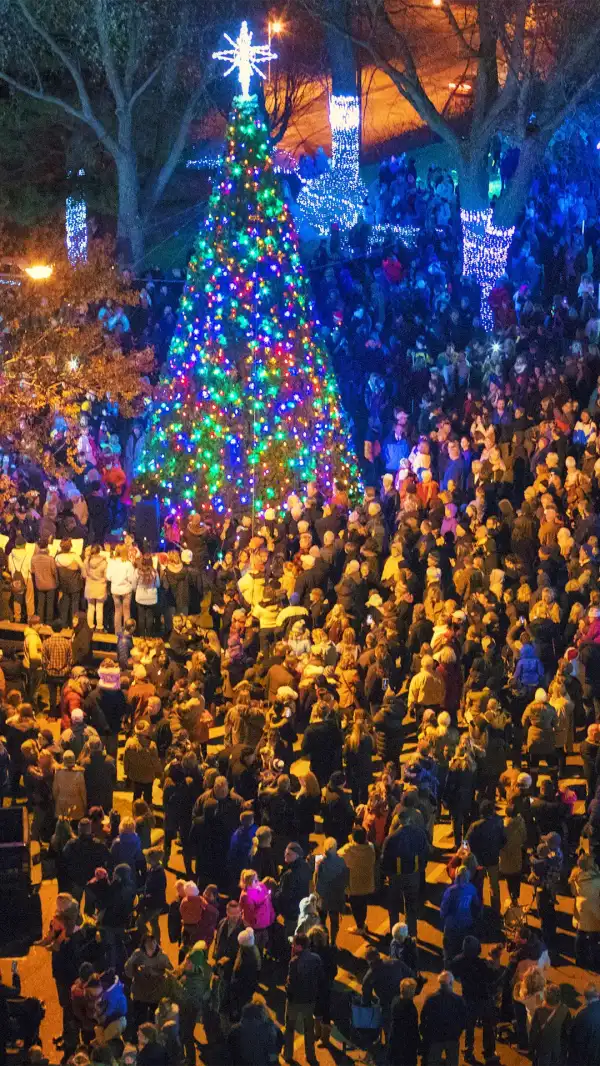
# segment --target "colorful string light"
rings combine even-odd
[[[329,496],[338,481],[352,494],[360,491],[360,472],[326,351],[314,338],[314,322],[308,283],[302,269],[294,225],[273,172],[267,127],[255,97],[237,96],[227,130],[227,148],[221,178],[210,199],[208,213],[192,256],[167,365],[154,400],[146,451],[136,474],[143,488],[158,491],[166,507],[192,507],[205,512],[258,514],[314,479]]]
[[[489,303],[489,295],[499,278],[505,273],[509,251],[515,231],[514,227],[500,227],[492,222],[493,214],[491,208],[476,211],[461,209],[461,221],[463,236],[463,277],[474,276],[481,289],[481,321],[486,331],[491,332],[494,327],[493,313]]]

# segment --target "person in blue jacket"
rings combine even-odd
[[[459,866],[454,883],[447,888],[443,894],[440,909],[440,917],[443,929],[443,942],[444,962],[447,967],[451,960],[460,952],[464,937],[473,933],[482,908],[479,895],[474,885],[470,883],[470,875],[466,866]]]

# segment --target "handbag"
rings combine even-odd
[[[366,1005],[359,1000],[353,1001],[351,1009],[352,1017],[352,1024],[355,1029],[370,1030],[379,1030],[382,1025],[382,1010],[380,1004],[376,1002]]]

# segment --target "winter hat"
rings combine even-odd
[[[133,668],[133,676],[134,680],[144,680],[147,676],[146,672],[146,668],[141,664],[136,664]]]
[[[106,690],[119,690],[121,686],[121,677],[119,667],[111,660],[106,660],[99,666],[99,688]]]
[[[535,701],[541,701],[545,702],[547,698],[547,694],[546,690],[540,687],[540,688],[536,689],[535,696]]]
[[[279,686],[276,692],[276,699],[285,701],[290,700],[296,700],[298,697],[298,693],[293,690],[290,686]]]
[[[238,934],[238,945],[245,947],[252,947],[255,945],[255,941],[254,932],[252,928],[246,928]]]
[[[79,724],[83,723],[84,717],[84,712],[79,708],[74,708],[71,713],[71,724]]]
[[[197,885],[192,881],[186,881],[183,887],[183,890],[185,898],[191,898],[199,896],[199,889]]]

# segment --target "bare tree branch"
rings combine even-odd
[[[117,70],[115,58],[109,35],[108,22],[105,0],[93,0],[94,18],[102,60],[108,84],[114,97],[118,112],[124,112],[127,104],[122,83]]]

